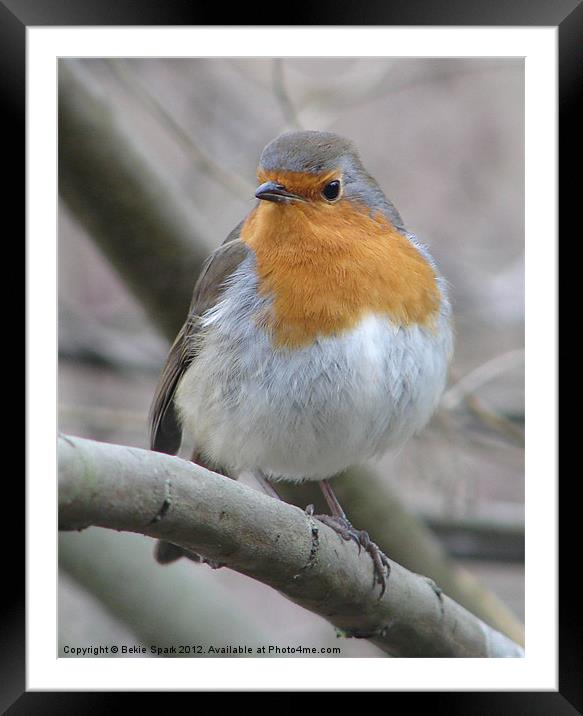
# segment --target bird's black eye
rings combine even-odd
[[[323,196],[329,201],[334,201],[339,197],[340,193],[341,185],[339,180],[333,180],[326,185],[322,191]]]

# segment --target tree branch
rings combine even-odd
[[[109,615],[127,628],[134,637],[144,645],[201,644],[224,646],[239,644],[257,647],[274,643],[273,632],[257,612],[218,580],[209,579],[202,569],[188,569],[190,562],[177,569],[163,570],[152,558],[152,547],[149,540],[143,539],[140,535],[101,529],[88,529],[82,533],[72,532],[60,532],[58,545],[59,565],[83,590],[91,593]],[[75,643],[80,635],[89,633],[88,643],[104,641],[94,614],[86,625],[80,624],[80,620],[65,612],[59,621],[60,640],[62,644]]]
[[[159,119],[160,123],[167,128],[175,140],[188,154],[195,166],[212,178],[222,186],[244,201],[248,201],[254,191],[256,184],[226,170],[211,158],[185,129],[181,125],[171,113],[167,111],[161,102],[141,84],[139,79],[128,70],[128,62],[115,58],[107,58],[106,62],[118,80],[137,100],[146,109]]]
[[[145,159],[119,123],[117,115],[97,94],[89,82],[83,82],[74,63],[60,61],[59,69],[59,191],[74,215],[84,226],[158,325],[162,326],[167,336],[172,339],[181,325],[187,312],[193,284],[208,253],[201,228],[197,226],[194,216]],[[172,281],[161,267],[171,264],[173,268]]]
[[[290,96],[285,82],[283,60],[282,58],[274,58],[272,61],[272,67],[273,89],[283,114],[289,127],[293,129],[303,129],[302,125]]]
[[[136,448],[107,444],[63,435],[59,439],[59,519],[61,529],[82,529],[91,525],[143,534],[172,541],[276,588],[294,602],[318,614],[349,635],[368,638],[381,649],[395,656],[418,657],[522,657],[522,648],[489,627],[439,591],[431,581],[392,562],[386,594],[380,599],[378,586],[373,588],[372,562],[367,555],[297,507],[290,506],[184,460]]]

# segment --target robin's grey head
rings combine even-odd
[[[258,177],[262,183],[257,190],[256,198],[282,204],[311,201],[330,205],[345,199],[366,205],[372,213],[380,211],[398,228],[403,230],[402,220],[394,206],[386,198],[374,178],[369,175],[362,163],[355,145],[349,140],[334,133],[310,130],[283,133],[273,140],[264,148],[259,162]]]

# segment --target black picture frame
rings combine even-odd
[[[579,182],[580,164],[574,150],[581,121],[577,108],[577,91],[582,84],[583,52],[583,5],[580,0],[507,0],[500,4],[485,0],[452,0],[444,2],[410,0],[406,3],[342,3],[294,4],[293,22],[286,14],[285,25],[366,25],[557,26],[559,41],[559,134],[560,179]],[[224,16],[224,7],[196,2],[157,2],[153,0],[75,0],[0,0],[0,22],[2,125],[13,151],[10,169],[4,165],[6,182],[4,211],[13,213],[16,224],[25,222],[24,188],[26,27],[37,26],[132,25],[217,25]],[[568,507],[576,504],[577,479],[560,486],[560,544],[559,689],[555,692],[440,692],[390,693],[385,708],[396,708],[395,699],[409,698],[408,707],[430,708],[432,713],[456,714],[537,715],[583,714],[583,663],[581,644],[583,621],[577,598],[570,601],[567,596],[578,593],[577,574],[569,557],[569,546],[579,544],[578,520],[569,518]],[[99,692],[25,692],[25,620],[24,551],[18,552],[18,528],[22,528],[21,512],[17,508],[23,497],[23,490],[16,479],[5,480],[5,488],[15,493],[4,498],[15,523],[9,529],[12,566],[4,559],[4,594],[7,601],[0,615],[0,709],[13,715],[48,714],[114,713],[129,705],[123,694]],[[230,25],[277,25],[276,16],[262,3],[251,6],[247,3],[229,9]],[[561,226],[576,226],[574,214],[578,204],[565,198],[559,202]],[[293,694],[286,701],[286,710],[296,709],[302,694]],[[146,694],[151,708],[167,694]],[[550,578],[541,563],[541,579]]]

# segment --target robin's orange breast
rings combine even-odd
[[[440,297],[435,270],[414,245],[404,236],[379,212],[372,216],[366,206],[343,199],[331,205],[320,202],[291,203],[286,205],[261,202],[249,216],[241,231],[241,238],[255,251],[260,292],[273,296],[273,313],[266,319],[277,346],[298,347],[309,344],[318,336],[329,336],[355,327],[363,317],[372,313],[386,315],[397,327],[418,324],[430,327],[439,313]]]

